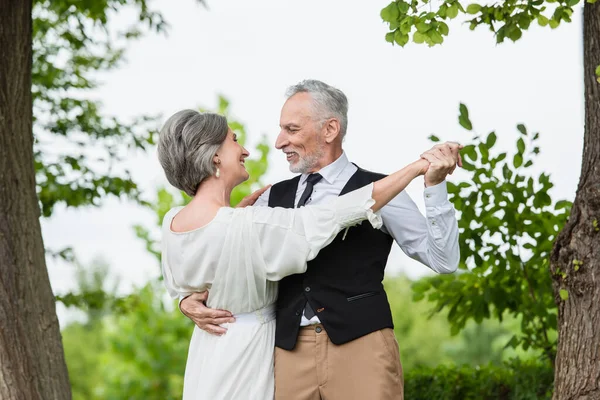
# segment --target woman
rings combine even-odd
[[[230,208],[230,196],[233,188],[249,178],[243,162],[250,155],[237,141],[235,134],[228,128],[226,119],[220,115],[184,110],[171,117],[160,132],[158,155],[170,183],[193,198],[187,206],[172,209],[164,216],[162,264],[165,285],[173,298],[210,289],[209,307],[233,311],[236,323],[228,325],[227,335],[213,336],[195,327],[190,345],[184,384],[184,399],[272,399],[274,391],[273,362],[277,281],[288,275],[305,272],[307,262],[332,241],[341,230],[367,219],[377,229],[383,224],[376,212],[399,193],[416,177],[425,173],[430,163],[422,159],[381,180],[340,197],[328,204],[292,209],[260,207]]]

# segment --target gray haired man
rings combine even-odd
[[[459,264],[458,228],[454,208],[447,198],[445,178],[461,163],[458,143],[449,142],[437,145],[420,156],[431,162],[425,177],[425,193],[426,217],[422,215],[405,191],[380,210],[384,225],[381,231],[362,224],[343,232],[307,266],[307,273],[289,276],[280,282],[277,315],[275,362],[276,400],[302,400],[403,399],[403,376],[398,347],[393,331],[391,311],[382,283],[385,267],[392,243],[396,242],[406,254],[439,273],[453,273]],[[347,130],[348,99],[340,90],[317,80],[306,80],[289,88],[280,119],[280,132],[275,146],[286,155],[291,171],[300,175],[272,186],[256,199],[255,206],[300,207],[310,203],[320,203],[375,181],[383,175],[365,170],[350,162],[343,150],[342,143]],[[189,296],[181,302],[180,309],[202,329],[215,334],[223,334],[225,330],[220,324],[234,320],[228,311],[208,309],[203,302],[209,296],[206,292]]]

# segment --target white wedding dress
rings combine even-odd
[[[277,281],[288,275],[305,272],[307,263],[343,229],[368,219],[375,228],[381,227],[381,218],[370,209],[375,200],[371,199],[373,184],[337,198],[332,203],[292,209],[261,207],[221,208],[213,220],[203,227],[184,233],[173,232],[170,228],[172,219],[182,207],[171,209],[163,218],[162,267],[165,284],[171,296],[178,297],[209,289],[208,307],[232,311],[237,322],[223,325],[229,330],[222,336],[214,336],[194,327],[189,350],[184,382],[183,400],[227,400],[232,399],[255,400],[272,400],[274,395],[273,359],[275,328],[275,305],[277,294]]]

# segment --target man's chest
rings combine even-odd
[[[325,183],[323,184],[319,183],[313,187],[313,189],[306,204],[321,204],[339,196],[343,188],[343,183],[333,184]],[[302,195],[306,189],[306,185],[299,185],[296,191],[295,200],[294,204],[297,205]]]

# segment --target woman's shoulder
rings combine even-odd
[[[202,232],[212,227],[226,224],[232,220],[230,219],[234,216],[232,207],[222,207],[218,209],[214,217],[204,225],[184,231],[173,231],[171,226],[174,218],[185,206],[179,206],[171,209],[167,212],[163,218],[163,229],[166,232],[176,236]]]

